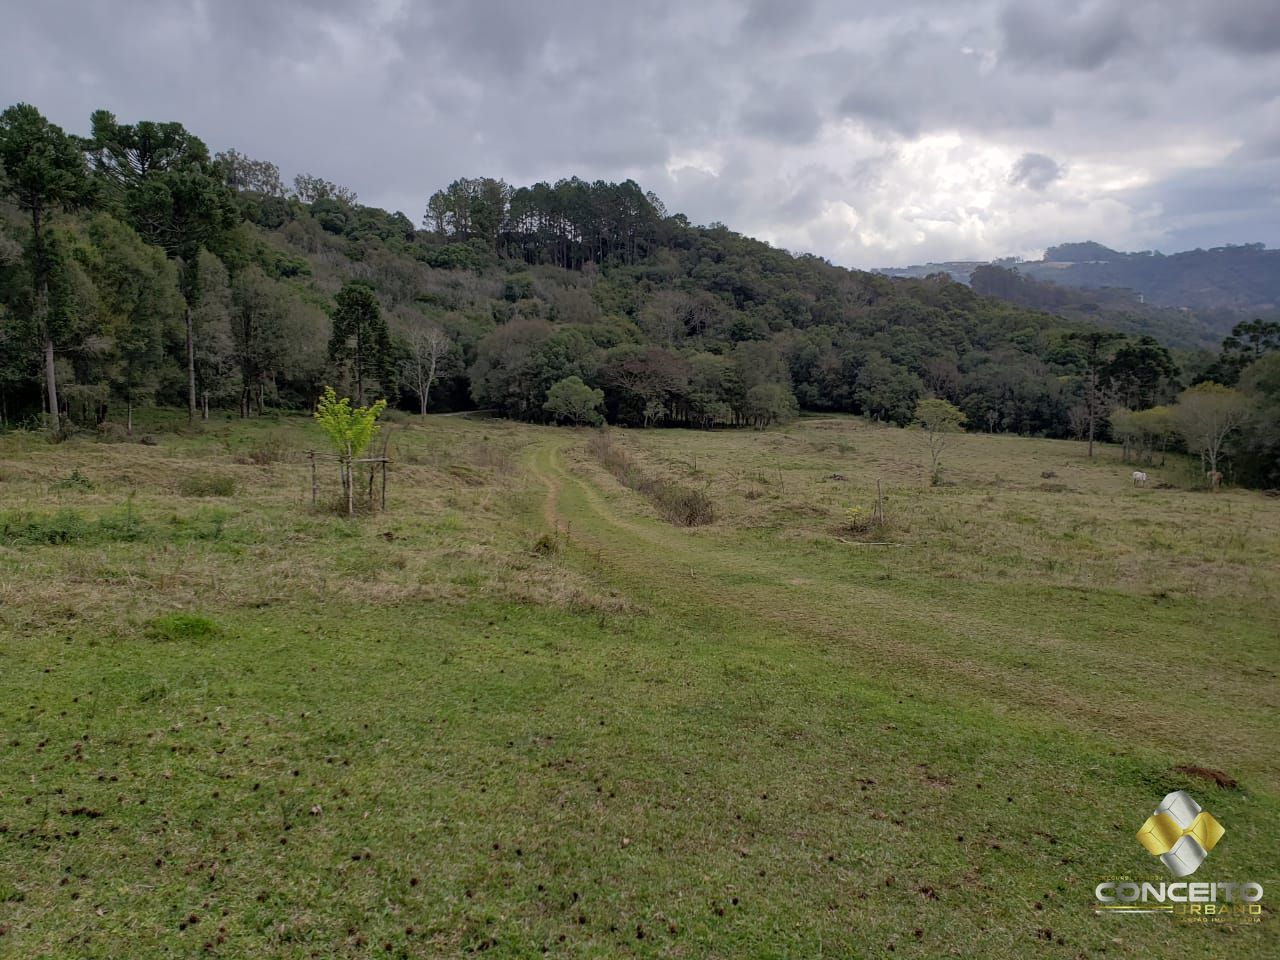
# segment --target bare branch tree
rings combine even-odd
[[[436,378],[440,364],[449,350],[450,342],[443,329],[433,324],[414,325],[408,337],[409,352],[402,364],[403,374],[410,388],[419,399],[421,415],[427,413],[429,392]]]

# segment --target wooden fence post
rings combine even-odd
[[[344,485],[346,489],[348,511],[348,515],[354,515],[354,465],[349,457],[343,460],[343,468],[345,481]]]

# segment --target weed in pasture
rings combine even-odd
[[[90,520],[76,510],[65,509],[49,516],[18,512],[0,515],[0,542],[14,546],[55,545],[80,543],[132,542],[142,538],[146,531],[130,507],[124,511]]]
[[[546,556],[553,555],[559,552],[559,543],[557,538],[553,535],[544,533],[535,540],[532,549],[533,553],[540,556]]]
[[[75,467],[69,475],[59,480],[54,484],[55,488],[65,490],[73,489],[88,490],[92,489],[93,485],[89,478],[82,473],[79,467]]]
[[[289,453],[289,449],[284,438],[276,434],[269,434],[257,438],[249,445],[247,449],[236,457],[236,462],[251,465],[266,465],[280,462],[286,459]]]
[[[501,476],[509,476],[515,471],[515,461],[510,452],[504,445],[486,438],[471,446],[468,452],[468,459],[474,466]]]
[[[215,639],[222,633],[217,623],[208,617],[191,613],[175,613],[154,618],[147,624],[145,632],[148,638],[157,642],[200,642]]]
[[[178,482],[178,492],[184,497],[231,497],[235,495],[236,489],[236,482],[234,477],[226,475],[191,473],[182,475]]]
[[[165,522],[145,522],[138,516],[131,499],[124,507],[93,518],[73,509],[64,509],[52,514],[38,514],[19,512],[0,514],[0,543],[11,546],[97,545],[113,543],[155,542],[186,542],[218,540],[222,538],[229,515],[224,511],[211,511],[190,515],[174,514]]]

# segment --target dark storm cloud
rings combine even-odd
[[[743,132],[762,139],[802,144],[811,142],[823,126],[823,118],[809,91],[799,88],[780,90],[771,90],[768,83],[755,82],[741,114]]]
[[[1189,236],[1280,242],[1272,161],[1280,133],[1280,5],[1271,0],[903,0],[895,5],[839,0],[780,0],[582,4],[579,0],[171,0],[43,0],[6,13],[0,40],[0,101],[29,100],[70,130],[84,131],[91,109],[107,106],[123,119],[180,119],[212,145],[275,160],[287,176],[306,170],[346,183],[367,201],[420,216],[427,195],[457,176],[494,175],[519,183],[570,176],[636,180],[697,221],[719,220],[786,245],[862,265],[945,256],[998,255],[1088,234],[1113,245],[1162,246]]]
[[[740,25],[744,37],[760,39],[766,42],[775,41],[780,37],[797,33],[809,27],[816,5],[815,0],[754,0],[747,5],[747,11]]]
[[[1207,35],[1231,49],[1248,54],[1262,54],[1280,51],[1280,5],[1273,0],[1216,0],[1198,5],[1195,14],[1197,24],[1206,31]]]
[[[1014,165],[1009,177],[1009,182],[1016,185],[1021,185],[1033,190],[1042,191],[1055,181],[1061,178],[1064,172],[1060,165],[1050,157],[1043,154],[1029,152],[1022,155]]]
[[[1127,198],[1134,206],[1155,206],[1166,226],[1167,239],[1162,246],[1167,252],[1195,248],[1208,248],[1266,238],[1280,220],[1280,152],[1266,157],[1247,158],[1226,168],[1210,168],[1181,171],[1147,186],[1131,191]]]
[[[1094,70],[1102,65],[1135,41],[1127,5],[1094,2],[1077,6],[1069,2],[1045,3],[1038,0],[1020,0],[1007,6],[1000,18],[1004,52],[1011,60],[1041,68],[1065,67],[1077,70]]]

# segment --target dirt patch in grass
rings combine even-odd
[[[1232,790],[1237,789],[1238,785],[1236,780],[1225,772],[1218,770],[1196,765],[1179,765],[1174,767],[1175,771],[1193,778],[1215,783],[1219,787]]]

